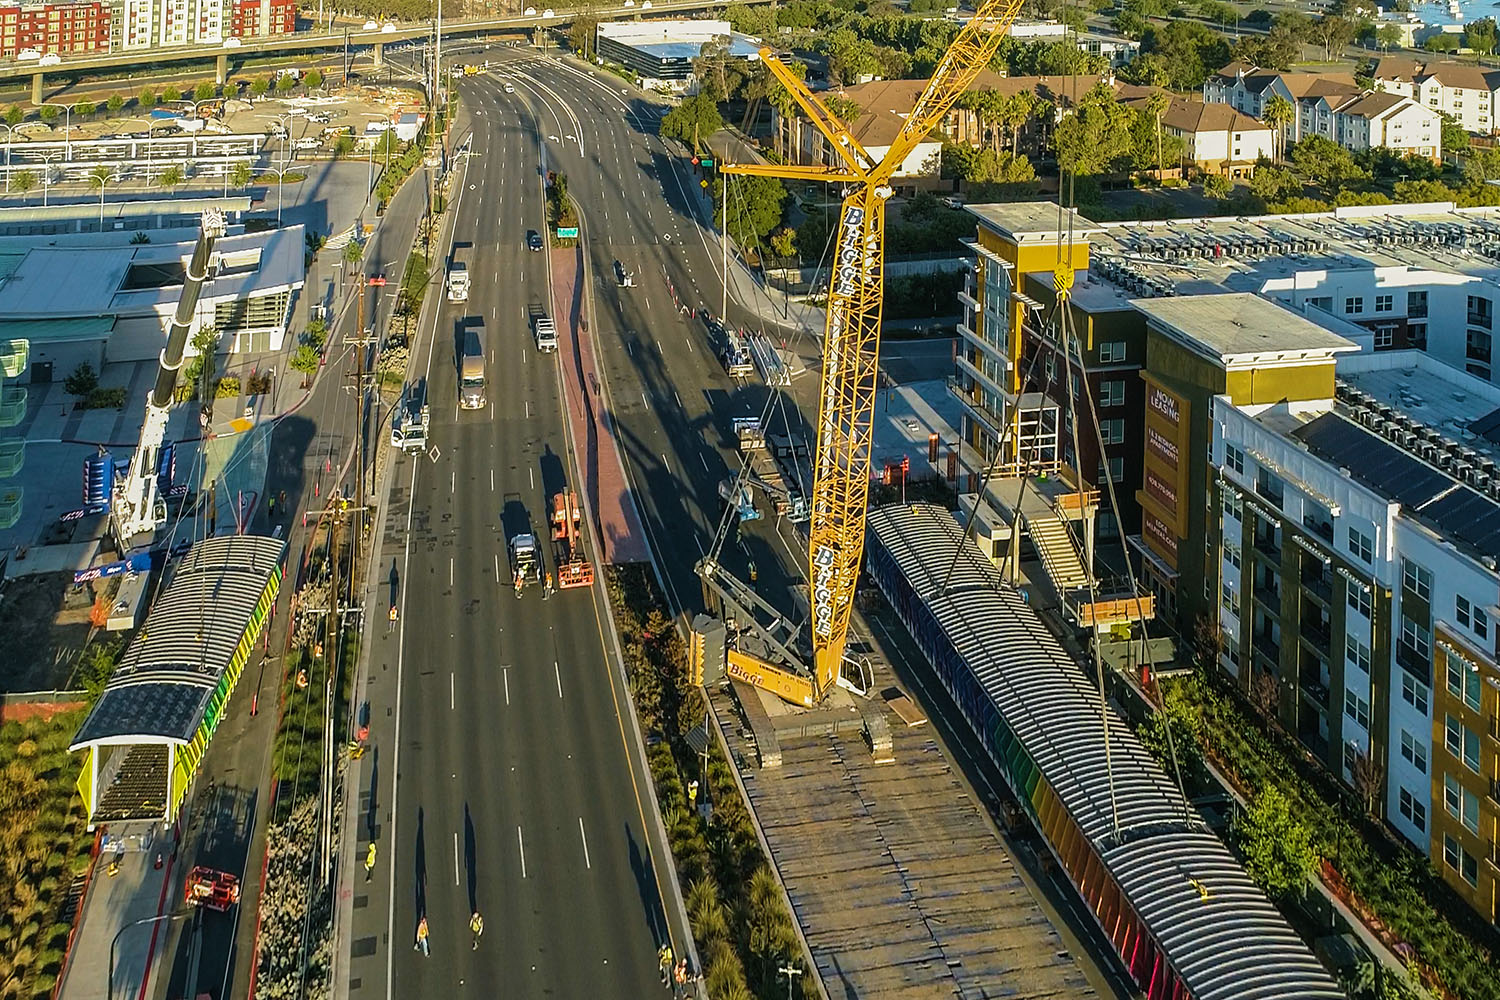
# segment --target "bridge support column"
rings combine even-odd
[[[216,58],[216,83],[220,85],[224,84],[227,79],[228,65],[228,56],[224,53],[220,53]]]
[[[378,71],[384,68],[384,60],[383,56],[384,42],[376,41],[373,46],[373,69]]]
[[[31,101],[33,105],[41,105],[43,101],[44,73],[38,72],[32,75],[32,88]]]

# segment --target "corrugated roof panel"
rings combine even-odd
[[[109,683],[72,742],[74,750],[95,740],[139,737],[138,742],[189,741],[194,737],[206,705],[232,660],[251,617],[284,552],[286,542],[266,536],[219,536],[198,543],[177,563],[170,580],[152,604],[143,627],[126,650]]]
[[[921,596],[951,643],[1093,847],[1196,1000],[1332,1000],[1345,996],[1223,843],[1207,830],[1163,769],[1115,713],[1101,714],[1100,698],[1085,671],[1014,589],[1001,582],[948,512],[930,505],[885,507],[869,513],[871,544],[884,550]],[[938,592],[956,547],[960,547],[959,566],[970,566],[973,580],[988,579],[988,586]]]

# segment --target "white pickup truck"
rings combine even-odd
[[[447,299],[451,302],[464,302],[468,299],[470,283],[470,279],[466,264],[455,260],[450,265],[447,276]]]

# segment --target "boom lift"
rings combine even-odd
[[[723,164],[723,173],[841,183],[844,189],[827,309],[811,503],[809,567],[812,654],[809,666],[786,639],[784,620],[773,613],[770,625],[760,623],[770,609],[711,556],[695,567],[706,589],[735,628],[724,631],[711,624],[714,636],[740,632],[723,658],[705,648],[708,632],[695,637],[695,671],[701,681],[703,664],[723,662],[730,677],[762,687],[793,703],[811,707],[824,699],[843,672],[849,620],[863,550],[871,465],[871,441],[883,294],[884,212],[893,173],[946,115],[993,56],[1020,10],[1023,0],[984,0],[941,59],[929,83],[882,159],[876,161],[832,112],[766,47],[759,57],[830,144],[842,162],[838,167],[761,164]]]
[[[185,884],[184,895],[186,904],[204,907],[220,912],[225,912],[240,900],[240,881],[235,875],[203,866],[196,866],[191,870]]]
[[[183,288],[160,356],[156,382],[147,403],[139,442],[123,475],[116,476],[110,498],[110,529],[118,551],[123,555],[133,548],[149,547],[154,541],[155,530],[167,520],[166,505],[159,489],[160,454],[166,431],[169,412],[185,349],[196,325],[196,313],[203,285],[217,265],[213,249],[215,242],[225,234],[225,220],[221,211],[212,208],[202,212],[199,237],[187,267]]]
[[[552,517],[552,536],[555,546],[559,589],[566,589],[591,586],[595,581],[594,567],[583,556],[581,542],[581,511],[576,493],[565,489],[555,495]]]

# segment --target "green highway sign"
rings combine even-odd
[[[579,234],[578,227],[558,227],[556,230],[556,236],[561,239],[564,238],[577,238]]]

